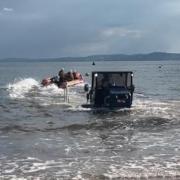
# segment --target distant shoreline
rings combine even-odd
[[[0,59],[0,62],[41,62],[80,62],[99,61],[179,61],[180,59],[180,53],[174,53],[156,52],[152,52],[154,53],[142,54],[131,54],[133,55],[121,54],[103,55],[95,55],[83,57],[69,57],[51,58],[4,58]]]

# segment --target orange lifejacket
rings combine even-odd
[[[74,79],[82,80],[80,79],[82,79],[82,75],[78,72],[74,72],[76,73],[73,73],[74,77]]]

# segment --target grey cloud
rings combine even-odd
[[[168,1],[170,0],[132,0],[115,0],[111,1],[107,0],[53,0],[18,0],[14,1],[10,0],[4,0],[0,2],[0,9],[7,8],[11,11],[5,10],[9,13],[0,13],[0,26],[1,30],[0,35],[0,57],[50,57],[73,56],[81,56],[93,54],[124,53],[146,52],[159,50],[162,51],[178,51],[180,50],[176,47],[180,45],[178,38],[180,27],[178,24],[180,2],[176,0]]]
[[[2,11],[9,12],[13,11],[13,9],[11,8],[4,7]]]

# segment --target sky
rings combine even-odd
[[[93,55],[100,54],[121,54],[148,53],[156,51],[167,52],[180,52],[180,0],[0,0],[0,58],[41,58],[45,57],[49,58],[56,57],[72,57]]]

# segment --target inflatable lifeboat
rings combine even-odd
[[[69,79],[65,77],[65,78],[64,82],[60,83],[59,82],[59,77],[57,76],[50,78],[51,77],[46,78],[41,81],[42,86],[48,86],[52,84],[55,84],[60,88],[64,89],[71,86],[77,85],[85,82],[84,81],[84,80],[81,74],[80,73],[76,73],[75,75],[74,73],[74,76],[73,80],[69,80]]]

